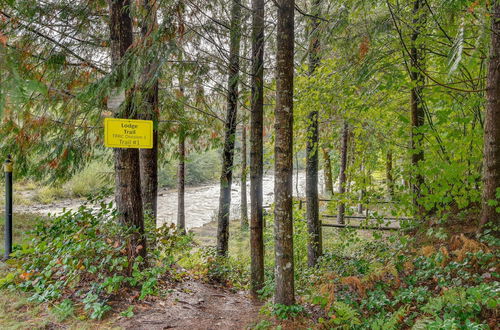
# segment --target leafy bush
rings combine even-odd
[[[93,161],[85,168],[80,172],[76,174],[67,182],[62,187],[73,197],[87,197],[95,193],[104,189],[111,189],[113,186],[113,179],[111,174],[113,173],[111,166],[103,161]]]
[[[187,155],[185,164],[186,168],[186,176],[185,180],[186,185],[198,185],[216,181],[220,173],[219,169],[221,165],[220,156],[218,150],[211,150],[206,152],[194,152]],[[165,187],[175,187],[177,184],[177,171],[178,161],[171,161],[164,165],[159,170],[159,185]]]
[[[76,211],[68,211],[49,221],[39,222],[34,230],[32,242],[16,248],[9,263],[14,270],[0,281],[0,288],[8,288],[26,291],[32,293],[31,300],[41,302],[63,300],[58,306],[62,316],[69,314],[70,304],[65,299],[69,299],[77,303],[83,303],[84,309],[90,318],[98,319],[111,309],[108,303],[114,297],[124,294],[135,295],[140,299],[156,294],[170,271],[170,267],[174,261],[174,253],[186,251],[192,237],[178,235],[173,226],[164,226],[158,229],[150,229],[148,237],[149,256],[146,264],[139,256],[134,260],[127,255],[129,237],[135,233],[134,229],[127,228],[115,221],[116,211],[111,203],[99,201],[96,209],[84,204]]]
[[[46,186],[39,189],[34,196],[34,201],[43,204],[49,204],[54,202],[54,200],[66,198],[70,197],[70,195],[68,191],[63,188],[59,186]]]
[[[305,308],[301,305],[296,304],[292,305],[286,305],[274,303],[265,304],[261,310],[261,313],[267,315],[272,315],[276,317],[280,320],[286,320],[291,318],[295,318],[300,315],[305,314]]]

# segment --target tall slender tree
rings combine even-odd
[[[346,179],[347,164],[348,154],[348,147],[349,127],[347,122],[345,119],[343,126],[341,138],[341,159],[339,176],[339,180],[338,191],[340,198],[344,198],[344,194],[346,191],[347,180]],[[344,219],[345,211],[345,203],[342,201],[340,201],[338,207],[337,221],[340,225],[345,223]]]
[[[308,245],[308,265],[311,267],[316,265],[318,259],[322,253],[322,243],[321,226],[319,218],[318,179],[318,150],[319,144],[318,121],[318,110],[311,110],[308,115],[308,122],[306,148],[306,216],[308,227],[309,240]],[[319,32],[320,22],[319,18],[321,10],[321,0],[313,0],[310,28],[309,53],[309,74],[313,75],[320,62],[320,46]]]
[[[143,99],[140,118],[146,120],[152,120],[154,124],[153,127],[153,147],[150,149],[140,149],[139,153],[140,157],[140,165],[141,191],[144,215],[152,217],[156,222],[157,214],[158,173],[158,124],[159,118],[158,95],[158,80],[154,72],[158,63],[154,63],[154,57],[145,67],[142,77],[141,86]],[[142,12],[146,14],[141,24],[141,34],[145,48],[152,44],[148,39],[157,27],[157,18],[155,0],[142,0]]]
[[[242,124],[241,139],[241,198],[240,202],[241,210],[241,227],[244,229],[248,229],[248,223],[247,190],[247,146],[246,121],[244,117]]]
[[[293,305],[295,301],[294,292],[293,227],[292,201],[293,161],[293,95],[294,63],[294,18],[295,0],[277,0],[278,14],[277,25],[276,86],[275,129],[275,184],[274,188],[275,202],[274,218],[275,222],[275,278],[276,284],[275,303],[286,305]]]
[[[181,131],[178,138],[179,140],[178,150],[179,154],[178,171],[178,203],[177,224],[177,228],[181,233],[185,233],[185,171],[185,132]]]
[[[142,206],[139,155],[138,149],[125,149],[117,148],[114,150],[115,168],[115,180],[116,186],[115,197],[118,214],[118,220],[122,223],[126,225],[137,229],[137,234],[132,236],[132,240],[128,247],[128,253],[130,257],[134,257],[138,254],[144,257],[146,256],[146,241],[144,235],[144,220]],[[122,80],[127,73],[126,68],[120,68],[119,63],[133,43],[132,20],[130,14],[130,0],[109,0],[109,16],[111,56],[112,64],[114,69],[120,72],[119,76]],[[131,106],[131,99],[126,99],[125,103],[114,116],[121,118],[136,118]],[[119,80],[115,83],[119,86]]]
[[[424,124],[424,111],[422,95],[423,95],[424,76],[422,72],[423,66],[423,55],[421,34],[425,18],[424,13],[424,2],[421,0],[414,0],[412,13],[413,15],[411,40],[410,45],[410,78],[412,83],[411,94],[411,123],[412,127],[411,136],[411,148],[412,154],[411,159],[414,175],[412,185],[414,204],[415,209],[419,216],[423,216],[423,209],[420,204],[419,200],[424,182],[424,178],[419,168],[420,163],[424,160],[424,156],[423,143],[424,135],[421,128]]]
[[[394,198],[394,188],[393,167],[393,154],[391,150],[389,150],[386,155],[386,181],[389,194],[389,195],[392,198],[390,199]]]
[[[217,249],[217,255],[226,256],[228,251],[229,228],[229,224],[231,197],[231,191],[233,170],[234,154],[235,137],[237,121],[238,93],[240,59],[241,21],[241,0],[232,0],[231,11],[230,40],[230,48],[228,72],[227,105],[227,110],[225,126],[225,138],[223,152],[222,172],[220,182],[220,190],[218,220]]]
[[[325,193],[330,196],[333,195],[333,182],[332,171],[331,160],[330,156],[329,149],[323,146],[322,150],[324,162],[324,167],[323,165],[324,171],[324,175]]]
[[[264,83],[263,79],[264,69],[264,48],[265,44],[264,33],[264,17],[265,11],[264,0],[252,0],[252,68],[251,83],[252,87],[251,98],[251,116],[250,149],[250,175],[251,185],[250,189],[251,207],[251,229],[250,233],[251,249],[251,289],[254,296],[263,287],[264,279],[264,255],[263,232],[263,216],[262,212],[263,194],[263,112],[264,97],[263,90]]]
[[[487,84],[487,101],[484,128],[484,153],[483,176],[484,183],[483,190],[483,202],[480,226],[481,230],[485,224],[490,223],[498,225],[500,222],[500,213],[497,211],[498,205],[489,201],[499,201],[498,195],[500,188],[500,1],[496,0],[491,3],[492,12],[491,17],[491,38]]]

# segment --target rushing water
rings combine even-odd
[[[189,229],[202,226],[207,223],[215,219],[218,209],[220,188],[218,183],[196,187],[187,187],[185,190],[185,204],[186,226]],[[158,199],[158,217],[159,223],[176,223],[177,215],[177,189],[164,189],[159,192]],[[15,207],[16,212],[26,213],[53,214],[59,213],[65,209],[76,209],[81,205],[82,201],[78,200],[62,200],[49,205],[36,205]],[[239,178],[234,178],[231,197],[231,219],[240,218],[240,209],[241,187]],[[268,174],[263,177],[263,204],[268,205],[273,202],[274,178],[273,174]],[[304,196],[305,188],[305,172],[298,172],[294,171],[294,177],[293,192],[294,196]],[[323,187],[323,179],[322,172],[319,172],[319,188],[321,193]],[[248,179],[247,188],[247,195],[251,187]],[[250,204],[249,195],[247,199]]]
[[[185,195],[185,203],[186,225],[188,229],[201,226],[215,219],[218,209],[220,188],[218,184],[197,187],[192,187],[186,188]],[[158,218],[161,223],[175,223],[177,216],[177,193],[175,189],[160,192],[158,199]],[[231,197],[231,219],[240,218],[241,186],[239,178],[233,181]],[[265,175],[263,178],[263,204],[267,205],[273,202],[274,180],[274,175]],[[303,196],[305,191],[305,172],[298,172],[298,181],[296,181],[296,174],[294,171],[294,195],[296,195]],[[322,176],[320,174],[319,187],[323,187],[322,181]],[[247,182],[247,195],[249,192],[251,183]],[[247,197],[249,204],[251,198]]]

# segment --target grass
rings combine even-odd
[[[114,318],[110,318],[104,321],[93,321],[78,317],[73,314],[69,315],[65,315],[65,320],[61,319],[61,314],[57,306],[49,303],[40,304],[29,301],[27,294],[18,291],[12,292],[6,289],[0,291],[0,328],[5,330],[12,329],[50,329],[54,328],[77,329],[118,329],[112,325]],[[0,276],[2,273],[2,265],[0,262]]]
[[[39,218],[40,220],[40,215],[30,214],[19,214],[15,213],[13,216],[13,243],[14,245],[23,243],[30,239],[29,235],[26,234],[26,232],[32,229],[36,223]],[[1,219],[0,220],[0,254],[2,258],[5,251],[4,247],[5,237],[5,213],[1,211],[0,215]]]

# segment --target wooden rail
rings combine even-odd
[[[382,218],[372,217],[368,217],[369,220],[370,219],[380,220],[387,221],[409,221],[413,220],[413,218],[403,217],[395,218],[397,217],[386,217]],[[344,218],[357,219],[363,219],[363,220],[367,219],[368,218],[366,216],[360,216],[344,215]],[[328,218],[337,218],[337,215],[322,215],[323,217]]]
[[[392,231],[396,231],[402,229],[398,227],[393,227],[379,226],[381,227],[373,226],[364,226],[345,224],[338,224],[322,223],[321,225],[324,227],[345,228],[349,228],[365,230],[373,230]]]

